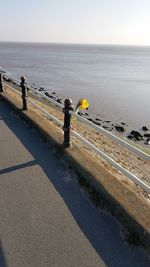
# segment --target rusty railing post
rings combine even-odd
[[[27,92],[26,79],[23,75],[21,78],[20,88],[21,86],[22,96],[23,106],[23,110],[27,110],[28,109],[27,106]]]
[[[63,128],[64,134],[64,140],[63,144],[65,148],[66,146],[66,148],[71,146],[70,134],[71,128],[71,113],[70,115],[69,111],[73,110],[72,104],[72,100],[69,98],[70,99],[65,99],[64,104],[63,113],[64,111],[64,124]]]
[[[3,78],[3,76],[1,72],[0,74],[0,92],[4,92]]]

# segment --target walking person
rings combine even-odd
[[[22,94],[23,106],[23,110],[27,110],[28,109],[27,106],[27,92],[26,79],[23,75],[21,78],[20,88],[21,86]]]

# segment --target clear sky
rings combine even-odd
[[[122,44],[145,45],[150,45],[150,0],[3,0],[0,4],[0,41],[14,41],[37,42],[71,43],[107,44]]]

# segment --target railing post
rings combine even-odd
[[[22,94],[23,108],[23,110],[27,110],[28,109],[27,106],[27,89],[25,76],[24,78],[22,75],[21,79],[20,88],[21,86]]]
[[[70,115],[69,111],[73,111],[72,102],[73,101],[69,98],[70,99],[65,99],[64,104],[63,113],[64,111],[64,124],[63,128],[64,134],[64,140],[63,144],[65,148],[66,146],[66,148],[71,146],[70,134],[71,126],[71,113]]]
[[[0,74],[0,92],[4,92],[3,78],[3,76],[1,72]]]

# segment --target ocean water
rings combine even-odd
[[[49,44],[19,43],[0,43],[0,66],[4,68],[9,74],[17,78],[25,74],[30,85],[37,87],[43,87],[51,92],[55,90],[58,96],[63,98],[68,97],[72,97],[75,106],[80,97],[87,98],[90,104],[89,112],[94,117],[98,116],[105,120],[110,120],[119,123],[122,121],[127,123],[131,128],[140,129],[144,124],[150,129],[150,47],[118,46],[90,45]]]

